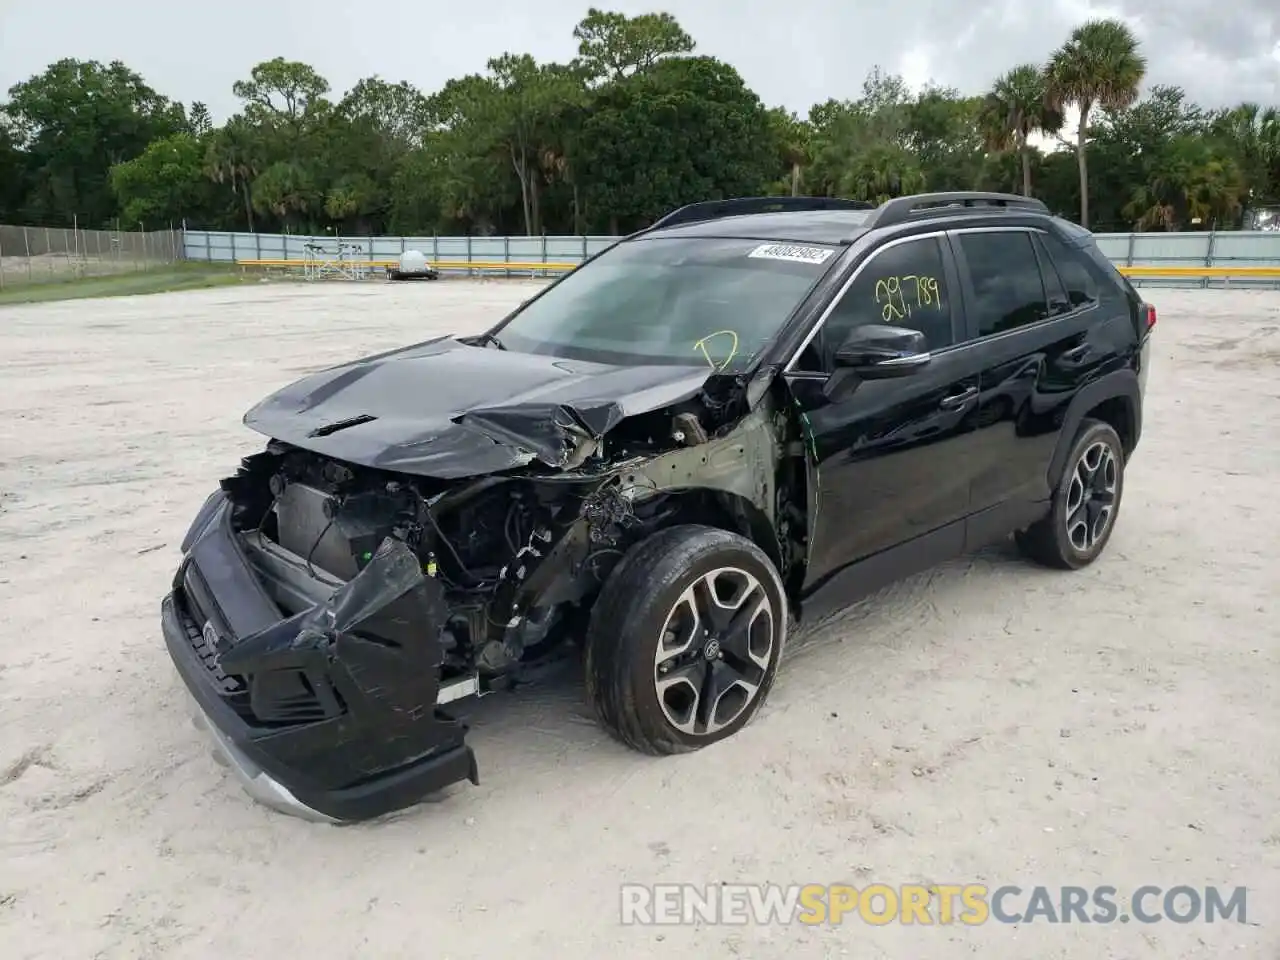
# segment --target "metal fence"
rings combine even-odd
[[[21,283],[54,282],[88,276],[99,276],[147,270],[186,258],[181,230],[133,231],[0,225],[0,287]]]
[[[1119,267],[1280,268],[1280,231],[1224,231],[1220,232],[1153,233],[1122,233],[1094,234],[1099,249]],[[1206,286],[1211,281],[1206,278],[1147,278],[1133,276],[1134,285],[1169,286]],[[1224,280],[1232,285],[1278,287],[1280,282],[1273,278],[1232,277]],[[1225,282],[1215,278],[1213,284]]]
[[[577,263],[613,243],[617,237],[602,236],[492,237],[427,236],[409,237],[349,237],[213,232],[186,230],[183,236],[183,249],[188,259],[211,262],[275,261],[301,263],[320,249],[349,262],[383,263],[396,260],[403,252],[417,249],[433,261],[447,263],[446,270],[495,275],[511,274],[540,275],[554,272],[535,268],[538,263],[556,264]],[[1119,267],[1280,267],[1280,230],[1182,233],[1110,233],[1094,235],[1102,251]],[[1133,278],[1136,285],[1195,286],[1224,282],[1217,278]],[[1280,287],[1275,278],[1228,278],[1233,285]]]
[[[477,264],[509,263],[522,265],[544,263],[554,264],[577,263],[615,242],[617,238],[608,236],[486,237],[444,236],[349,237],[213,232],[186,230],[184,247],[187,259],[210,262],[279,261],[301,262],[315,257],[317,249],[334,258],[342,257],[348,262],[384,263],[397,260],[401,254],[410,251],[421,252],[434,262]],[[499,267],[460,267],[467,272],[501,274],[512,270]],[[538,272],[536,268],[524,267],[523,273]]]

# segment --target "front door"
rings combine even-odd
[[[805,427],[810,459],[810,545],[805,594],[817,591],[848,566],[932,534],[940,538],[930,553],[960,552],[963,542],[963,521],[969,509],[972,475],[966,456],[966,435],[979,398],[979,370],[972,352],[959,347],[962,312],[955,297],[956,277],[946,240],[934,235],[890,242],[864,262],[809,344],[785,374]],[[834,401],[824,398],[821,387],[834,370],[834,352],[854,327],[885,322],[925,332],[933,357],[929,366],[899,379],[865,381]]]

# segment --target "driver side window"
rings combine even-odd
[[[938,237],[930,237],[906,241],[874,253],[829,315],[819,333],[801,355],[797,363],[797,370],[809,372],[832,372],[834,353],[856,327],[871,324],[887,324],[918,330],[926,336],[930,350],[937,350],[953,344],[951,295],[947,288],[944,263]]]

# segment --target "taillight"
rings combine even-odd
[[[1143,307],[1145,319],[1145,331],[1149,333],[1155,326],[1157,322],[1157,316],[1156,309],[1153,304],[1145,303]]]

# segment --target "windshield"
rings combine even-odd
[[[621,243],[567,277],[522,309],[496,335],[507,350],[619,365],[707,365],[719,371],[736,372],[748,366],[779,331],[789,316],[836,257],[839,248],[830,245],[781,243],[744,239],[654,237]]]

